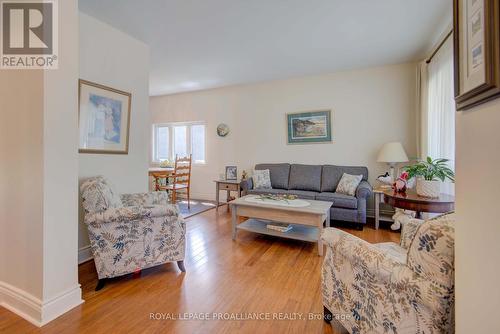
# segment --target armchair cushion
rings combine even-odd
[[[163,205],[168,205],[170,201],[169,193],[165,191],[158,191],[156,192],[142,193],[128,194],[124,194],[120,196],[122,202],[124,206],[140,206]]]
[[[92,177],[83,182],[81,186],[82,198],[82,204],[85,212],[100,212],[108,209],[109,208],[115,208],[122,207],[123,205],[118,194],[104,177],[100,176]]]

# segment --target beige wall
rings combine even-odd
[[[43,70],[27,71],[1,70],[0,79],[0,247],[0,281],[15,287],[37,298],[42,298],[43,288],[42,274],[43,266],[43,201]]]
[[[91,176],[102,175],[108,178],[115,186],[120,193],[145,192],[148,188],[148,178],[147,174],[149,141],[149,114],[148,109],[149,99],[148,95],[149,85],[149,47],[143,43],[90,16],[80,13],[80,78],[128,92],[132,94],[129,148],[129,153],[125,155],[101,154],[79,154],[79,176],[80,180]],[[87,231],[82,221],[83,213],[80,205],[79,247],[89,254],[89,244]]]
[[[78,5],[76,0],[59,1],[58,9],[59,29],[59,68],[55,70],[0,70],[0,153],[2,169],[0,175],[0,265],[0,304],[37,325],[42,325],[81,303],[81,292],[77,275],[77,205],[78,183],[77,136],[78,22]]]
[[[497,316],[500,305],[500,289],[498,281],[500,276],[500,241],[500,225],[496,208],[499,200],[500,178],[500,157],[499,153],[500,143],[500,100],[496,100],[468,111],[457,113],[456,132],[456,172],[457,176],[456,193],[456,209],[458,217],[456,232],[456,333],[500,333],[500,323]]]
[[[240,175],[243,168],[250,171],[257,162],[288,162],[314,164],[362,165],[369,167],[371,181],[387,167],[376,162],[377,152],[385,142],[397,140],[403,142],[409,156],[415,156],[415,128],[414,124],[415,88],[415,64],[404,64],[276,81],[150,98],[150,107],[153,123],[185,121],[205,121],[207,125],[207,165],[193,167],[193,198],[213,199],[215,195],[213,180],[223,173],[225,165],[237,165]],[[333,144],[286,145],[286,113],[330,108],[333,112]],[[228,124],[232,132],[225,138],[219,138],[216,134],[216,126],[222,122]]]

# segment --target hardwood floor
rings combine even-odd
[[[231,240],[230,215],[224,210],[211,210],[187,220],[187,256],[185,262],[187,273],[183,275],[174,263],[142,271],[140,275],[131,275],[110,281],[102,291],[94,292],[97,277],[92,260],[79,266],[79,276],[85,303],[60,317],[42,328],[37,328],[4,308],[0,308],[0,333],[7,333],[155,333],[332,333],[332,329],[322,321],[321,284],[320,274],[322,257],[318,256],[315,244],[269,237],[242,231],[238,232],[237,242]],[[220,317],[254,314],[261,317],[270,316],[271,320],[172,320],[167,318],[190,312],[199,316],[203,313],[216,314]],[[370,242],[399,241],[399,234],[386,229],[375,230],[370,223],[362,232],[351,229],[347,231]],[[273,316],[298,317],[298,313],[307,319],[287,320],[273,320]]]

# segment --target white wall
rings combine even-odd
[[[42,325],[81,303],[81,291],[77,276],[77,212],[78,176],[77,138],[78,18],[78,5],[76,0],[69,0],[58,3],[59,23],[59,47],[59,68],[55,70],[2,70],[0,77],[0,152],[2,169],[0,175],[0,266],[0,304],[37,325]]]
[[[376,158],[379,149],[385,142],[397,140],[403,142],[409,156],[415,156],[415,64],[404,64],[366,69],[262,83],[150,98],[150,107],[153,123],[185,121],[205,121],[207,125],[207,165],[193,167],[192,198],[214,199],[215,193],[213,180],[223,173],[225,165],[237,165],[239,173],[244,169],[250,171],[256,163],[271,162],[285,162],[317,164],[361,165],[369,167],[371,181],[386,169],[386,165],[377,163]],[[333,144],[286,145],[286,113],[322,109],[333,110]],[[225,138],[219,138],[216,134],[216,126],[222,122],[228,124],[232,132]]]
[[[456,210],[458,218],[456,226],[456,258],[455,262],[456,272],[456,333],[500,333],[500,327],[497,312],[500,307],[500,288],[498,282],[500,275],[500,263],[499,259],[500,249],[500,227],[497,208],[499,199],[500,180],[499,175],[500,157],[499,153],[500,141],[500,100],[496,100],[468,111],[457,113],[456,132]]]
[[[149,88],[149,47],[141,42],[85,14],[80,13],[80,78],[131,93],[132,97],[129,145],[129,153],[125,155],[99,154],[79,154],[79,176],[81,180],[91,176],[102,175],[108,178],[115,186],[120,193],[144,192],[148,190],[148,176],[147,172],[149,156],[149,100],[148,94]],[[87,231],[82,221],[82,210],[80,205],[79,248],[85,247],[89,245]]]

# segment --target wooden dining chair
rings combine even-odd
[[[191,174],[192,154],[187,157],[179,157],[176,155],[174,170],[173,174],[169,175],[170,183],[166,185],[165,189],[171,193],[171,202],[175,204],[177,200],[177,194],[179,190],[187,195],[188,209],[190,209],[190,178]]]

